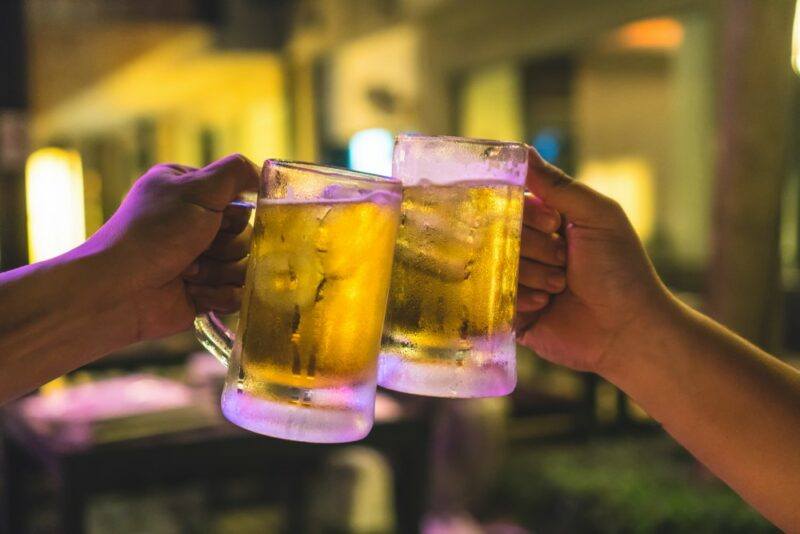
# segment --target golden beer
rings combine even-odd
[[[402,182],[404,192],[387,315],[379,364],[378,384],[388,389],[422,395],[462,398],[499,396],[510,393],[516,385],[516,348],[513,324],[515,308],[524,183],[527,170],[528,149],[524,144],[456,137],[401,134],[396,139],[393,156],[393,176]]]
[[[327,202],[265,204],[257,212],[249,267],[238,335],[241,342],[240,385],[254,396],[264,394],[260,389],[266,384],[297,388],[329,388],[374,380],[395,238],[396,207],[375,202],[344,201]]]
[[[308,163],[266,160],[261,178],[255,207],[254,224],[240,316],[236,335],[212,312],[197,315],[194,323],[200,343],[229,368],[221,397],[221,411],[229,421],[244,428],[273,437],[319,443],[338,443],[362,439],[373,426],[379,351],[401,200],[402,184],[396,179]]]
[[[512,324],[515,308],[523,191],[522,186],[493,182],[467,181],[443,185],[408,186],[404,191],[387,315],[383,339],[383,353],[401,355],[408,363],[431,365],[430,372],[435,372],[434,366],[459,365],[475,354],[476,344],[484,347],[513,340]]]

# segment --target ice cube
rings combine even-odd
[[[468,279],[481,244],[480,235],[472,223],[465,222],[454,213],[446,210],[425,208],[419,205],[407,204],[398,237],[396,251],[397,259],[416,269],[427,272],[447,281],[456,281]]]
[[[396,254],[396,260],[415,269],[429,273],[445,281],[460,281],[469,278],[474,260],[469,257],[458,257],[450,255],[446,250],[441,250],[436,247],[420,248],[414,240],[400,237],[397,241]]]
[[[386,261],[377,251],[372,250],[385,240],[381,239],[393,233],[394,217],[392,210],[383,205],[365,202],[356,204],[334,206],[320,225],[317,240],[317,251],[326,277],[330,279],[340,279],[352,276],[360,269],[369,268],[377,261]]]
[[[278,309],[288,310],[295,306],[305,309],[313,304],[317,295],[317,291],[323,279],[320,263],[314,251],[309,250],[302,253],[296,252],[292,253],[276,254],[260,261],[255,270],[253,283],[256,296],[261,300]]]

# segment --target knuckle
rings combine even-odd
[[[529,169],[536,172],[549,172],[548,164],[546,160],[539,155],[534,149],[535,156],[529,158],[528,163]]]
[[[545,170],[550,178],[552,186],[558,188],[562,188],[567,186],[573,183],[573,179],[568,175],[560,169],[550,164],[545,162]]]
[[[159,163],[152,166],[148,169],[147,173],[163,173],[168,172],[172,170],[169,163],[163,162],[165,163]]]
[[[601,200],[604,211],[608,214],[616,218],[625,217],[625,212],[622,206],[619,201],[610,197],[603,196]]]
[[[155,193],[170,187],[173,183],[168,173],[156,166],[151,169],[136,181],[134,187],[144,192]]]
[[[250,163],[248,159],[242,154],[237,152],[230,155],[228,158],[229,163],[237,168],[242,169],[249,169]]]

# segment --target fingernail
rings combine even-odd
[[[566,261],[566,249],[564,248],[558,248],[556,252],[556,258],[558,262],[563,263]]]
[[[563,273],[555,273],[550,275],[549,275],[547,279],[547,283],[549,287],[555,290],[559,290],[563,288],[566,282],[565,277]]]
[[[532,300],[537,303],[540,304],[546,303],[548,299],[548,295],[541,293],[537,293],[532,296]]]

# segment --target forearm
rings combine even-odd
[[[617,365],[605,370],[606,377],[626,392],[703,463],[776,524],[791,531],[800,529],[800,510],[795,506],[800,497],[800,373],[710,320],[672,299],[663,309],[633,326],[619,343]]]
[[[104,256],[82,248],[49,261],[0,274],[0,305],[3,311],[0,321],[0,403],[12,399],[50,380],[134,341],[137,335],[136,318],[123,294],[124,280],[115,280]]]

